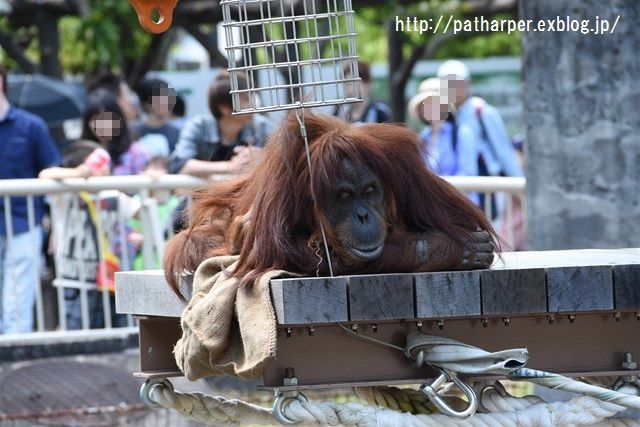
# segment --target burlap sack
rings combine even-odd
[[[238,256],[221,256],[211,258],[203,262],[194,274],[192,298],[181,316],[182,337],[175,346],[174,353],[178,366],[189,380],[193,381],[206,376],[225,375],[235,376],[245,379],[255,379],[261,375],[266,361],[276,355],[276,319],[271,300],[269,283],[272,278],[294,276],[283,271],[270,271],[259,277],[253,284],[239,287],[237,278],[229,278],[224,272],[234,269]]]

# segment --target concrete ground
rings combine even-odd
[[[143,381],[131,375],[138,370],[138,353],[136,348],[116,353],[46,358],[20,362],[0,362],[0,425],[5,426],[90,426],[196,426],[201,424],[186,419],[174,411],[165,410],[153,411],[144,408],[138,396],[139,388]],[[223,377],[190,382],[183,378],[170,379],[176,389],[182,391],[197,391],[208,394],[221,395],[227,398],[240,398],[269,406],[272,398],[272,393],[256,391],[256,382],[244,382],[231,378]],[[102,407],[102,413],[91,408]],[[79,415],[72,412],[84,409]],[[9,418],[2,419],[2,414]],[[128,406],[118,405],[122,402]]]

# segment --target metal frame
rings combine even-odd
[[[347,104],[361,101],[355,40],[354,11],[350,0],[301,1],[287,0],[222,0],[221,4],[223,16],[223,25],[227,42],[228,71],[231,78],[231,92],[235,114],[242,114]],[[248,7],[253,11],[259,9],[260,19],[249,19]],[[248,85],[246,89],[240,87],[239,78],[241,74],[246,75]],[[276,48],[284,48],[286,59],[277,59]],[[241,101],[242,95],[248,95],[248,107],[243,107]],[[289,83],[281,83],[280,75],[288,75]],[[329,67],[331,76],[325,79],[324,66]],[[327,27],[327,33],[321,32],[320,27]],[[241,57],[240,62],[236,57],[238,53]],[[261,58],[260,63],[253,62]]]
[[[640,374],[640,370],[621,370],[622,356],[626,351],[640,356],[640,323],[633,312],[623,313],[617,321],[611,313],[575,313],[575,320],[557,318],[551,325],[544,314],[511,318],[510,326],[504,326],[502,318],[491,318],[484,327],[484,318],[461,318],[448,320],[444,329],[440,330],[435,319],[421,321],[424,333],[445,336],[492,351],[508,348],[528,347],[531,357],[527,366],[572,377],[620,376]],[[289,391],[385,384],[414,384],[438,377],[439,373],[428,367],[415,368],[403,353],[358,339],[334,324],[315,325],[313,335],[309,335],[308,324],[292,328],[278,327],[277,358],[266,362],[261,389]],[[140,317],[140,346],[141,370],[136,376],[146,378],[163,378],[182,375],[175,363],[172,353],[173,346],[180,337],[179,319],[164,317]],[[380,340],[403,346],[407,332],[416,329],[416,320],[381,323],[377,325],[377,333],[365,325],[359,325],[359,333]],[[289,367],[296,371],[297,385],[284,385],[285,372]],[[481,378],[499,378],[493,374]]]

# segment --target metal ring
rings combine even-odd
[[[478,399],[473,389],[463,380],[459,378],[455,372],[451,372],[440,370],[441,375],[437,378],[431,384],[425,383],[420,387],[421,392],[432,402],[440,412],[452,418],[461,420],[467,418],[475,413],[478,407]],[[465,395],[470,403],[464,411],[456,411],[447,404],[437,392],[437,389],[447,380],[452,381]]]
[[[478,403],[477,412],[482,413],[490,413],[490,411],[484,406],[483,401],[483,393],[487,390],[493,388],[500,396],[504,398],[510,396],[510,395],[499,381],[491,383],[480,381],[475,383],[473,387],[474,392],[478,399]]]
[[[640,394],[640,380],[633,380],[629,381],[623,377],[618,377],[611,387],[611,389],[615,391],[619,391],[622,387],[627,386],[634,387],[636,390],[636,395]]]
[[[621,377],[618,377],[612,385],[611,388],[612,390],[617,391],[624,385],[625,385],[626,381]]]
[[[290,400],[297,400],[301,402],[308,402],[308,400],[303,393],[298,393],[297,396],[286,396],[280,393],[276,398],[273,404],[273,414],[276,419],[280,424],[285,425],[296,425],[300,423],[299,421],[295,421],[288,418],[284,413],[285,405],[288,405]]]
[[[174,390],[172,383],[168,379],[164,378],[148,378],[142,385],[140,389],[140,397],[144,404],[151,409],[156,410],[164,409],[164,407],[160,404],[151,398],[152,390],[156,387],[163,387],[167,388],[172,391]]]

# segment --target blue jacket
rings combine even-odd
[[[36,178],[41,170],[61,164],[61,156],[45,123],[42,119],[26,111],[17,108],[11,107],[5,117],[0,122],[0,179],[17,179]],[[25,197],[11,197],[11,217],[14,235],[28,231],[28,220],[27,203]],[[43,201],[41,197],[34,197],[34,215],[35,225],[39,224],[43,215]],[[0,201],[0,236],[6,236],[5,212],[4,197]]]

